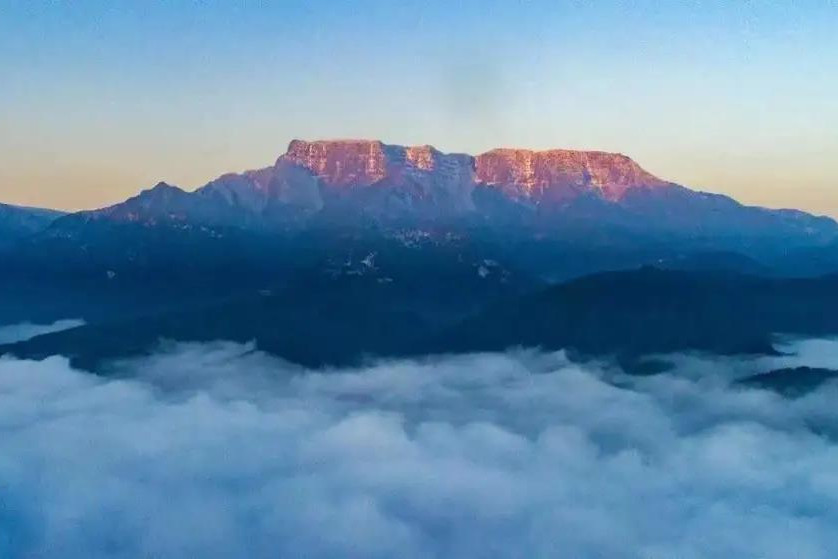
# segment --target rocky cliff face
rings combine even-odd
[[[471,193],[475,186],[474,163],[472,156],[460,154],[445,154],[428,145],[409,147],[385,144],[379,141],[355,140],[310,141],[292,140],[286,153],[279,158],[277,164],[286,163],[306,169],[317,178],[325,189],[333,191],[348,191],[373,187],[380,191],[374,195],[378,202],[384,204],[389,212],[402,213],[414,210],[425,213],[435,208],[444,213],[468,211],[473,208]]]
[[[287,161],[307,169],[326,185],[337,187],[350,187],[369,186],[386,177],[396,150],[390,146],[385,146],[381,141],[349,140],[308,142],[294,139],[290,144],[286,153],[280,157],[280,161]]]
[[[408,147],[388,145],[379,141],[345,140],[308,142],[295,139],[280,159],[306,168],[327,186],[345,188],[369,186],[381,182],[402,182],[406,179],[421,181],[424,173],[432,173],[439,177],[435,182],[467,188],[469,183],[499,188],[509,195],[520,198],[567,199],[584,192],[591,192],[609,200],[619,200],[627,190],[634,188],[660,188],[670,184],[647,172],[627,156],[596,151],[496,149],[477,156],[444,154],[429,145]]]
[[[622,154],[588,151],[557,150],[537,151],[514,149],[496,149],[476,157],[476,177],[483,184],[498,188],[508,195],[517,198],[528,198],[557,201],[571,199],[583,193],[593,193],[607,200],[619,201],[630,188],[661,188],[670,184],[645,171],[635,162]]]

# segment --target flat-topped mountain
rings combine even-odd
[[[660,187],[670,184],[647,172],[626,155],[595,151],[553,150],[540,151],[499,148],[477,156],[461,154],[445,154],[430,145],[404,147],[366,140],[331,140],[310,142],[294,139],[280,160],[290,161],[309,170],[326,184],[333,186],[369,186],[401,172],[419,176],[422,171],[464,176],[471,182],[491,186],[517,187],[524,194],[532,195],[536,192],[565,187],[600,189],[612,188],[610,198],[619,198],[616,191],[640,187]]]
[[[193,298],[206,299],[282,284],[296,269],[321,263],[354,261],[373,253],[393,255],[392,260],[413,266],[418,277],[427,277],[427,262],[468,263],[475,274],[489,262],[537,281],[560,281],[600,271],[655,265],[668,268],[723,269],[782,275],[813,275],[838,272],[838,226],[833,220],[794,210],[773,210],[743,205],[726,196],[695,191],[652,174],[626,155],[594,151],[495,149],[476,156],[444,153],[429,145],[399,146],[372,140],[292,141],[271,166],[223,175],[190,192],[163,181],[114,206],[66,215],[15,211],[19,224],[14,234],[0,235],[0,315],[25,317],[28,308],[42,308],[46,317],[66,318],[57,309],[77,301],[92,301],[70,316],[88,318],[122,307],[134,310]],[[57,284],[71,295],[54,292]],[[120,302],[104,300],[107,292]]]
[[[550,235],[588,235],[661,237],[697,239],[725,238],[749,241],[781,238],[796,245],[829,242],[838,237],[838,227],[833,220],[794,211],[775,211],[741,205],[728,197],[694,191],[653,175],[626,155],[593,151],[496,149],[477,156],[443,153],[429,145],[406,147],[370,140],[342,140],[312,141],[294,140],[271,167],[224,175],[191,193],[163,183],[110,208],[74,214],[58,221],[54,228],[61,236],[90,223],[137,223],[145,225],[220,226],[273,231],[314,227],[356,225],[414,226],[425,224],[534,230]]]

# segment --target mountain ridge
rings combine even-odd
[[[726,355],[772,355],[777,333],[799,336],[830,336],[838,332],[838,275],[801,279],[768,278],[730,272],[663,270],[650,267],[598,273],[559,284],[522,289],[498,275],[492,283],[468,266],[440,269],[446,281],[430,281],[404,270],[393,281],[381,282],[381,275],[307,275],[271,292],[261,291],[206,304],[87,325],[0,346],[0,353],[28,359],[41,359],[61,353],[78,366],[94,370],[108,361],[149,353],[163,340],[196,341],[231,340],[255,343],[256,348],[310,367],[355,366],[371,356],[377,358],[498,351],[518,348],[565,349],[582,358],[614,356],[632,373],[650,374],[645,357],[669,352],[704,351]]]
[[[7,204],[0,203],[0,248],[28,236],[39,232],[67,213],[57,210]]]
[[[114,206],[75,213],[56,221],[56,227],[75,222],[163,222],[270,229],[295,228],[315,223],[408,222],[460,222],[542,227],[565,227],[575,222],[600,223],[638,231],[656,227],[691,236],[736,233],[739,229],[759,235],[779,227],[778,235],[838,237],[838,225],[830,218],[789,210],[771,210],[743,205],[726,196],[695,191],[653,175],[628,156],[619,153],[562,149],[540,150],[497,148],[475,156],[458,153],[444,153],[430,145],[402,146],[375,140],[293,140],[272,166],[222,175],[191,192],[162,183]]]
[[[239,173],[225,173],[193,192],[162,182],[116,205],[62,216],[43,224],[42,230],[19,236],[0,249],[7,274],[0,281],[10,293],[31,292],[36,283],[51,292],[56,272],[93,294],[113,287],[113,277],[134,281],[138,292],[171,283],[188,292],[223,291],[280,281],[301,263],[327,258],[346,258],[361,245],[373,250],[401,250],[407,260],[442,251],[457,259],[466,248],[479,260],[492,260],[540,280],[558,281],[596,272],[686,261],[701,255],[738,254],[739,260],[726,259],[724,266],[753,262],[748,268],[781,275],[816,275],[838,271],[838,223],[794,210],[773,210],[743,205],[723,195],[700,192],[654,176],[626,155],[596,151],[496,149],[479,155],[446,154],[429,145],[397,146],[374,140],[293,140],[272,165]],[[699,265],[711,268],[714,256]]]

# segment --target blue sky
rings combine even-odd
[[[627,153],[654,174],[697,188],[728,193],[750,203],[798,207],[838,216],[838,35],[838,3],[830,0],[815,2],[474,1],[242,2],[31,2],[0,0],[0,201],[77,209],[113,203],[162,179],[191,189],[222,173],[267,165],[295,138],[364,137],[406,144],[432,144],[446,151],[480,152],[496,146],[597,149]]]

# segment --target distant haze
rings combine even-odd
[[[162,3],[3,3],[0,19],[0,131],[0,201],[66,209],[93,208],[117,202],[161,180],[192,189],[223,173],[269,165],[293,138],[376,138],[399,144],[432,144],[442,150],[478,153],[494,147],[598,149],[626,153],[654,175],[699,189],[727,193],[745,202],[838,215],[838,103],[833,102],[838,85],[838,6],[833,2],[716,3],[602,2],[589,4],[545,1],[388,2],[372,0],[355,3],[294,1],[257,6]]]

